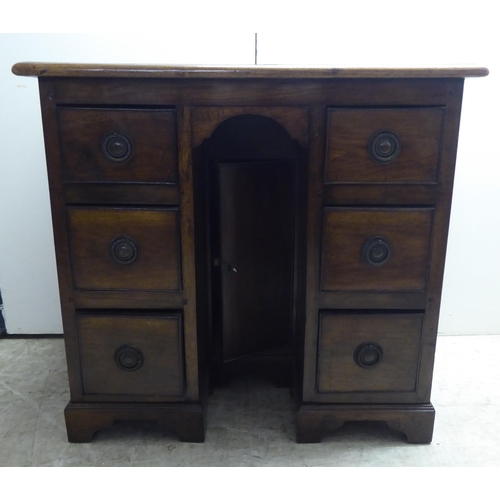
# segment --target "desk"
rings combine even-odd
[[[41,102],[71,399],[64,413],[70,442],[90,442],[95,432],[121,419],[153,419],[186,441],[204,441],[210,379],[221,370],[269,353],[268,360],[290,359],[293,366],[293,390],[297,403],[297,441],[316,442],[348,420],[382,420],[405,433],[409,442],[431,442],[435,414],[430,395],[464,77],[486,76],[485,68],[411,69],[334,69],[330,68],[129,66],[21,63],[13,67],[14,74],[39,77]]]

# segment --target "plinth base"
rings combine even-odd
[[[91,442],[95,433],[100,430],[111,426],[117,420],[147,420],[156,422],[167,430],[177,434],[182,442],[205,442],[205,413],[203,407],[199,404],[128,404],[120,403],[116,404],[110,403],[70,403],[65,408],[65,413],[68,441],[74,443]]]
[[[403,432],[407,437],[408,443],[430,443],[432,439],[435,414],[433,404],[403,405],[391,405],[387,404],[373,405],[341,405],[310,405],[302,404],[299,409],[297,415],[297,443],[319,443],[324,435],[338,429],[347,421],[384,421],[392,428]]]

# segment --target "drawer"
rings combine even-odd
[[[59,108],[58,112],[63,173],[65,182],[114,182],[163,183],[176,184],[177,180],[176,111],[169,109],[113,109]]]
[[[427,281],[433,213],[432,208],[416,209],[324,208],[323,227],[321,285],[323,291],[422,291],[427,287]]]
[[[441,132],[444,109],[437,108],[420,108],[328,109],[328,122],[325,183],[431,183],[437,181],[437,177],[440,149]]]
[[[113,395],[132,396],[136,399],[141,396],[172,398],[183,396],[183,383],[182,323],[180,314],[156,315],[106,315],[78,314],[77,319],[78,340],[81,360],[83,389],[84,395]]]
[[[75,288],[85,290],[156,290],[179,291],[181,287],[181,271],[179,215],[178,210],[173,208],[157,209],[86,207],[70,207],[68,213],[71,258]]]
[[[416,391],[416,382],[419,359],[423,314],[346,314],[330,312],[320,312],[320,327],[318,344],[317,389],[319,393],[346,392],[396,391],[411,392]]]

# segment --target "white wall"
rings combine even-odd
[[[312,33],[297,31],[291,34],[259,33],[259,63],[351,65],[368,66],[404,66],[478,63],[489,67],[491,74],[487,78],[466,80],[454,199],[440,326],[441,333],[500,333],[500,317],[497,313],[497,305],[500,301],[500,259],[496,259],[496,251],[500,246],[500,173],[497,146],[500,130],[495,117],[500,117],[497,94],[499,67],[494,49],[499,46],[498,35],[487,27],[492,15],[481,9],[480,3],[452,20],[449,12],[441,12],[433,2],[431,15],[423,10],[410,14],[414,23],[395,23],[388,17],[389,7],[357,21],[357,31],[347,22],[339,22],[341,12],[329,30],[318,30]],[[0,174],[0,282],[8,333],[61,333],[61,323],[41,124],[36,79],[14,77],[9,69],[17,61],[208,64],[252,64],[254,56],[253,31],[237,34],[157,34],[153,35],[1,34],[0,39]],[[380,29],[380,22],[391,29]]]

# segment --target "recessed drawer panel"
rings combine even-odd
[[[64,179],[67,182],[129,182],[177,184],[177,159],[175,111],[167,109],[103,109],[59,108],[60,137]]]
[[[180,314],[158,315],[100,315],[82,314],[77,316],[78,338],[82,368],[83,389],[85,395],[127,395],[137,397],[141,396],[180,397],[183,393],[183,383],[182,327]]]
[[[325,208],[324,212],[323,229],[321,284],[323,291],[420,291],[426,289],[427,281],[433,209],[387,209]]]
[[[317,383],[318,393],[343,392],[363,392],[382,391],[386,392],[403,391],[408,392],[415,391],[417,371],[419,361],[420,343],[423,314],[346,314],[323,311],[320,315],[320,326],[318,348]]]
[[[70,247],[75,288],[89,290],[158,290],[179,291],[181,287],[181,266],[179,234],[179,215],[177,209],[148,209],[91,207],[83,208],[72,207],[67,210],[70,229]]]
[[[350,182],[365,183],[405,183],[436,182],[438,169],[443,112],[443,108],[416,108],[396,109],[328,109],[327,151],[326,158],[326,183]]]

